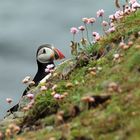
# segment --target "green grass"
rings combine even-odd
[[[23,120],[22,125],[40,125],[39,131],[25,132],[18,136],[19,137],[27,139],[44,140],[54,138],[57,140],[124,140],[138,140],[140,136],[139,129],[140,131],[140,112],[139,114],[140,106],[139,102],[140,100],[140,93],[139,89],[140,85],[140,74],[139,70],[140,66],[140,49],[136,49],[135,46],[139,44],[140,46],[140,37],[136,36],[136,34],[140,29],[140,10],[136,13],[128,16],[119,23],[117,23],[117,32],[105,37],[97,44],[87,49],[87,53],[91,53],[94,51],[94,47],[98,50],[97,48],[103,48],[108,45],[111,46],[113,42],[114,46],[109,53],[108,53],[103,57],[97,60],[90,59],[86,65],[82,66],[80,65],[74,69],[70,75],[65,79],[59,79],[59,77],[52,79],[52,83],[58,85],[57,92],[61,94],[68,91],[68,96],[61,101],[57,101],[53,99],[51,95],[50,95],[52,91],[50,90],[39,94],[36,99],[36,103],[34,107],[27,115]],[[101,95],[104,93],[108,94],[107,86],[111,82],[116,82],[122,90],[122,92],[110,92],[111,96],[111,99],[95,108],[89,110],[86,103],[81,102],[81,97],[89,95],[91,96],[96,95]],[[117,62],[113,61],[113,55],[117,48],[121,37],[122,36],[126,37],[129,41],[130,37],[135,44],[127,50],[119,49],[119,53],[123,55],[121,62]],[[94,67],[99,67],[99,65],[103,69],[95,75],[91,74],[88,69]],[[57,124],[57,112],[63,111],[64,122]],[[80,113],[73,113],[75,105],[80,109]],[[68,89],[65,85],[69,82],[74,85]],[[67,66],[65,64],[59,68],[62,70]]]

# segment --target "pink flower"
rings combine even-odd
[[[131,12],[131,8],[127,5],[128,6],[125,6],[124,14],[125,12],[125,14],[129,14]]]
[[[34,97],[34,94],[28,93],[27,96],[31,101]]]
[[[86,18],[82,18],[82,20],[86,25],[88,23],[89,19],[85,17]]]
[[[92,23],[91,24],[96,22],[96,19],[94,18],[89,18],[88,21],[88,23]]]
[[[99,36],[99,33],[95,32],[92,33],[92,34],[94,37]]]
[[[137,2],[136,2],[132,4],[132,10],[134,8],[135,9],[140,8],[140,4]]]
[[[85,30],[85,27],[83,26],[81,26],[77,28],[80,30],[83,31]]]
[[[10,104],[14,101],[10,98],[6,98],[6,102]]]
[[[95,41],[99,41],[100,39],[100,35],[98,35],[95,37]]]
[[[109,15],[109,19],[114,20],[115,20],[115,16],[113,15]]]
[[[107,26],[108,24],[108,22],[104,21],[102,22],[102,26]]]
[[[47,65],[45,71],[47,73],[52,72],[53,68],[54,68],[54,64],[49,64],[51,65]]]
[[[115,27],[112,27],[108,29],[108,32],[111,33],[115,32]]]
[[[50,69],[46,68],[45,71],[47,73],[51,72],[50,71]]]
[[[136,0],[130,0],[129,3],[131,4],[133,4],[138,1]]]
[[[79,30],[75,27],[72,27],[70,30],[71,33],[73,34],[77,34]]]
[[[57,93],[53,96],[55,99],[60,99],[61,97],[61,95]]]
[[[47,89],[47,87],[45,86],[41,86],[40,90],[42,91],[46,91]]]
[[[92,33],[93,37],[95,37],[95,42],[99,41],[100,40],[100,36],[99,33],[95,32]]]
[[[72,27],[70,30],[71,33],[74,34],[78,33],[79,30],[75,27]]]
[[[119,10],[117,11],[116,11],[115,15],[114,13],[115,19],[121,19],[123,16],[123,11]]]
[[[123,48],[126,44],[124,42],[120,42],[119,47]]]
[[[54,68],[54,64],[51,64],[46,66],[48,67],[46,68],[50,69]]]
[[[97,14],[97,17],[102,17],[104,15],[104,11],[105,10],[101,9],[99,10],[98,10],[96,14]]]
[[[114,23],[111,22],[110,25],[112,27],[116,26],[114,24]]]

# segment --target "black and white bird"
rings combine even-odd
[[[65,58],[65,57],[62,52],[53,46],[54,45],[48,44],[43,44],[45,45],[41,45],[38,49],[36,54],[36,58],[38,69],[38,70],[33,80],[35,82],[35,86],[37,86],[42,79],[47,76],[50,72],[46,72],[45,70],[47,66],[52,65],[53,67],[51,68],[54,68],[55,67],[54,62],[54,60],[59,60]],[[19,106],[19,104],[17,104],[7,111],[8,112],[12,112],[10,113],[17,111]],[[27,87],[23,93],[22,97],[23,96],[25,96],[29,90],[31,88]]]

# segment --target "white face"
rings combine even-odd
[[[46,63],[50,61],[48,60],[54,59],[54,51],[49,48],[43,47],[45,48],[41,48],[38,53],[37,56],[37,60],[42,63]]]

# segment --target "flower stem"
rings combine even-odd
[[[73,42],[75,42],[75,34],[73,34]]]
[[[82,36],[82,38],[84,38],[84,34],[82,30],[81,32]]]
[[[87,25],[88,24],[84,23],[86,31],[87,39],[90,45],[91,45],[91,43],[89,37]]]

